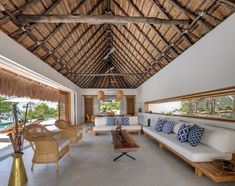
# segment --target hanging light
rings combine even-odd
[[[116,99],[118,100],[122,100],[124,95],[123,96],[123,91],[120,90],[116,92]]]
[[[102,91],[98,91],[97,95],[97,99],[100,100],[104,100],[104,92]]]

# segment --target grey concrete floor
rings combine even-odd
[[[54,164],[46,165],[36,165],[33,173],[30,170],[32,155],[32,150],[30,149],[25,150],[24,160],[29,181],[26,185],[31,186],[94,186],[172,186],[170,185],[179,186],[211,186],[215,185],[224,186],[234,186],[235,182],[232,183],[216,184],[206,177],[198,177],[194,175],[194,169],[188,165],[183,161],[167,150],[159,148],[157,143],[142,135],[134,135],[134,137],[141,147],[139,151],[131,154],[137,159],[133,160],[127,157],[124,157],[115,162],[111,160],[118,155],[113,149],[112,140],[110,134],[104,135],[94,136],[93,135],[85,132],[83,142],[70,146],[70,157],[66,156],[61,159],[59,163],[59,172],[57,176]],[[12,159],[11,157],[3,161],[0,161],[0,186],[4,186],[7,185],[11,167]]]

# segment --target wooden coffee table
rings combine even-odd
[[[123,135],[128,142],[128,144],[123,144],[120,140],[116,131],[115,130],[111,131],[111,132],[113,140],[113,144],[114,146],[115,152],[118,152],[122,154],[112,160],[115,161],[125,155],[134,160],[136,159],[128,154],[130,152],[136,152],[140,148],[138,144],[137,144],[133,138],[127,131],[128,130],[122,130],[123,134]]]

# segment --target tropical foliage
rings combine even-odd
[[[111,111],[118,110],[120,111],[120,102],[113,101],[111,102],[101,102],[100,106],[100,110],[103,112]]]

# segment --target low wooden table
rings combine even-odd
[[[134,160],[136,159],[128,154],[130,152],[134,152],[138,151],[139,147],[139,146],[135,141],[131,135],[126,131],[128,130],[122,130],[123,134],[123,135],[128,142],[128,144],[126,144],[122,143],[118,136],[117,132],[115,130],[111,131],[111,132],[113,140],[113,144],[114,146],[115,152],[118,152],[123,153],[117,157],[112,160],[115,161],[125,155]]]

